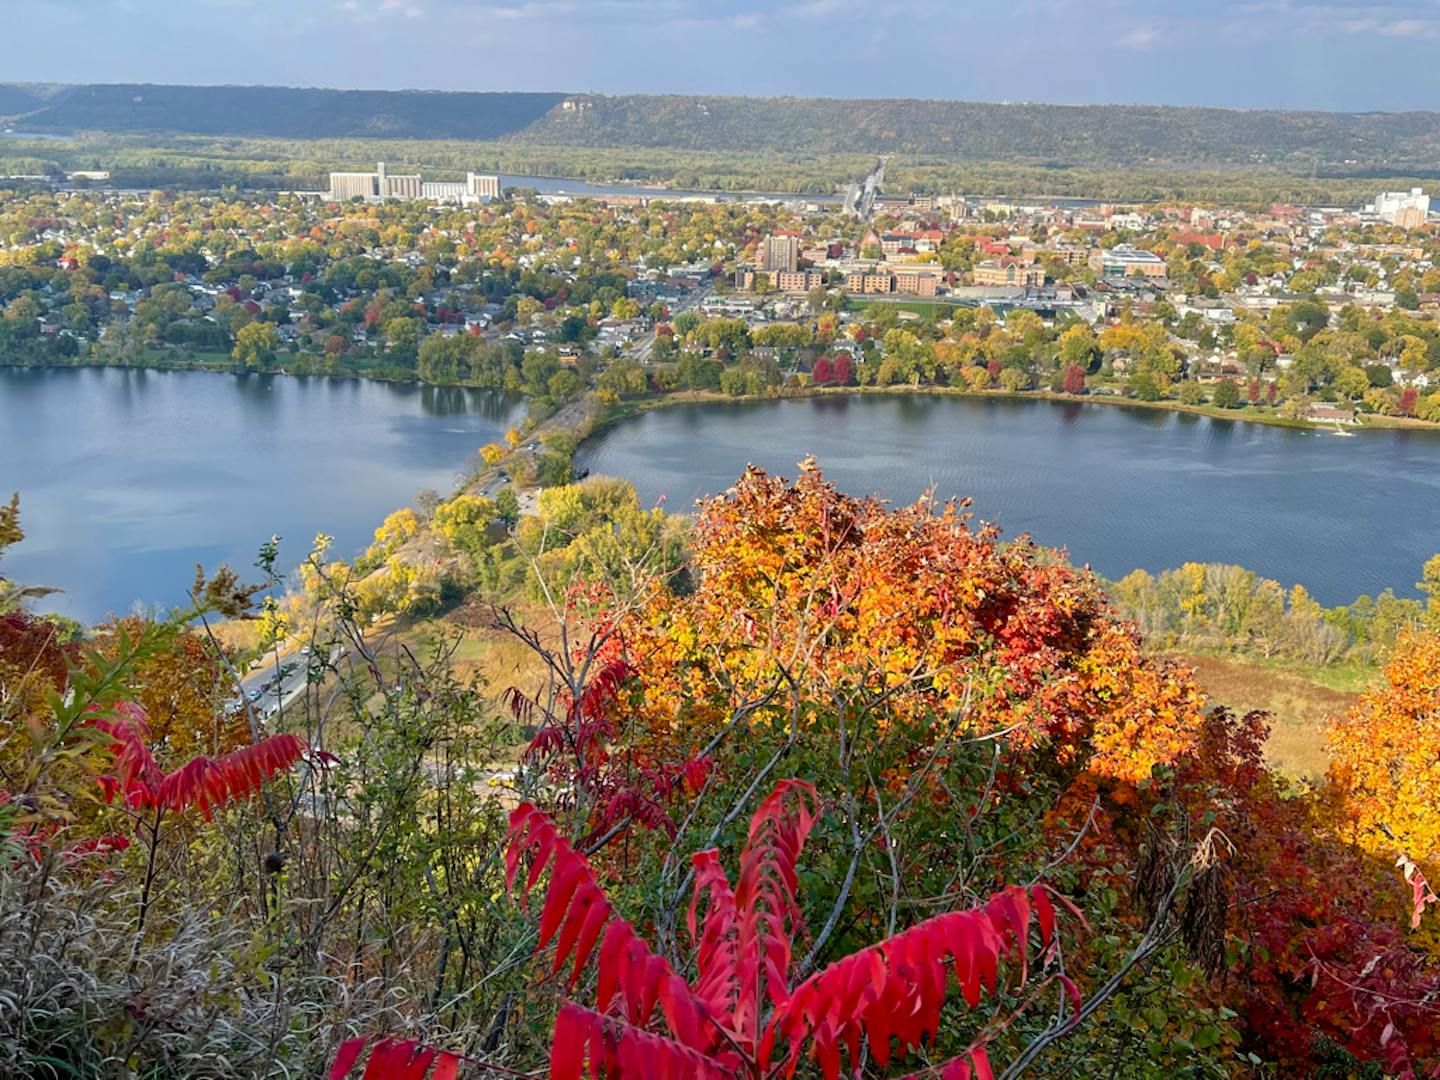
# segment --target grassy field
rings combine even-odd
[[[1343,716],[1356,702],[1360,692],[1375,676],[1374,671],[1341,665],[1324,668],[1299,668],[1265,664],[1231,656],[1187,653],[1176,657],[1194,670],[1196,679],[1213,704],[1224,704],[1239,712],[1259,709],[1271,713],[1272,732],[1266,750],[1270,763],[1289,775],[1316,776],[1323,774],[1329,762],[1323,739],[1323,728],[1330,719]]]

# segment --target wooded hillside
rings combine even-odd
[[[894,153],[920,155],[937,163],[963,161],[1020,162],[1043,166],[1148,165],[1285,166],[1325,174],[1384,176],[1411,175],[1440,167],[1440,113],[1339,113],[1117,105],[1072,106],[931,101],[667,96],[570,96],[557,93],[489,93],[114,84],[66,87],[43,98],[28,87],[0,87],[0,116],[28,131],[161,132],[303,138],[509,139],[533,145],[609,148],[658,148],[794,154]]]

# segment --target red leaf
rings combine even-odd
[[[348,1075],[365,1047],[366,1040],[363,1036],[349,1039],[341,1045],[328,1075],[328,1080],[340,1080]]]
[[[371,1046],[363,1080],[426,1080],[427,1074],[433,1080],[456,1080],[460,1057],[453,1053],[442,1051],[414,1040],[399,1040],[386,1036]],[[328,1074],[328,1080],[345,1080],[364,1051],[368,1039],[360,1036],[342,1043]]]

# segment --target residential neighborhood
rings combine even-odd
[[[13,362],[233,367],[418,379],[520,390],[553,406],[589,390],[620,397],[679,389],[762,395],[837,383],[1066,392],[1245,409],[1326,421],[1376,415],[1440,419],[1440,236],[1424,192],[1380,193],[1365,207],[1118,205],[1091,201],[876,194],[863,216],[847,202],[771,197],[582,196],[500,191],[494,178],[473,173],[453,190],[380,165],[375,173],[332,173],[330,192],[265,195],[22,189],[6,195],[0,220],[4,346]]]

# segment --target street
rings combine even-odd
[[[278,659],[278,678],[276,657],[272,654],[241,681],[241,692],[263,720],[275,714],[303,693],[307,685],[311,659],[310,646],[305,646],[301,650],[283,654]],[[338,662],[345,652],[337,646],[331,658],[332,663]],[[238,708],[238,702],[231,701]]]

